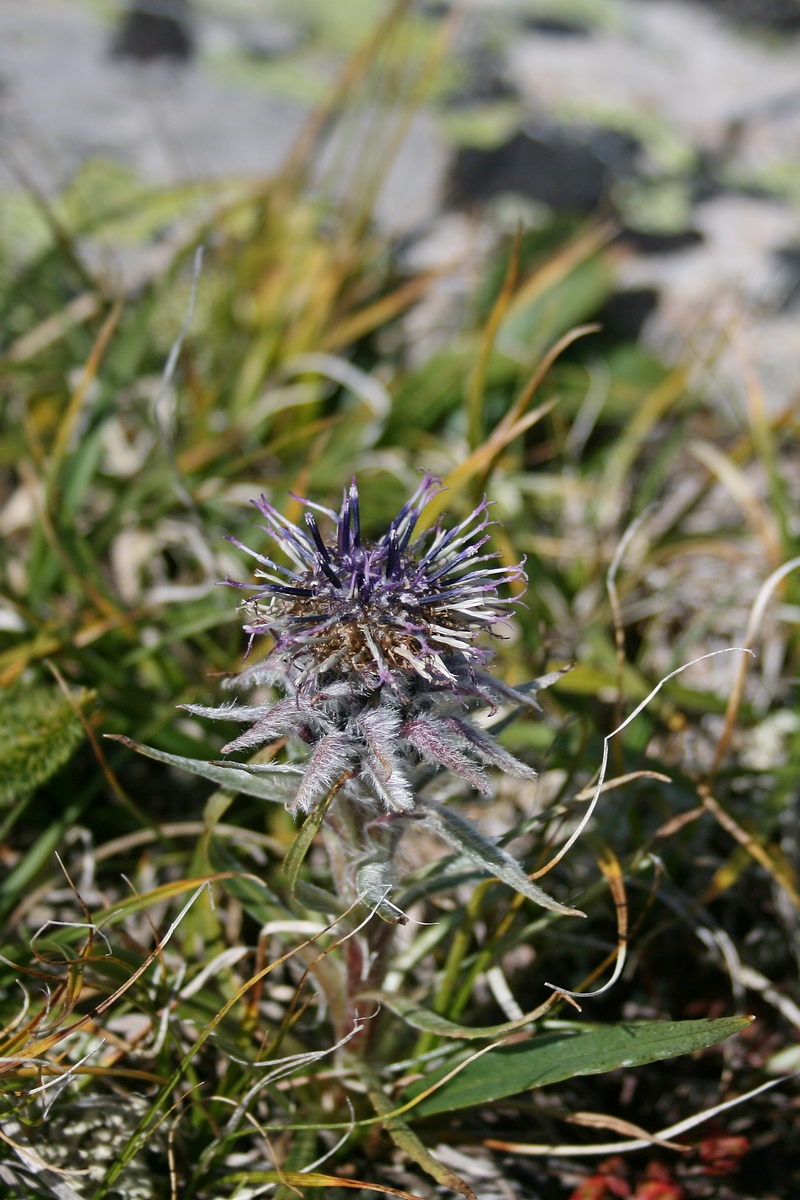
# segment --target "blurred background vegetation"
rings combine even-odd
[[[611,844],[628,880],[632,957],[616,989],[585,1008],[586,1021],[756,1013],[748,1034],[704,1056],[532,1094],[495,1113],[432,1119],[419,1134],[485,1196],[606,1196],[579,1161],[521,1159],[482,1147],[487,1131],[514,1141],[575,1141],[563,1115],[589,1108],[654,1129],[800,1066],[798,837],[797,584],[790,573],[760,594],[761,585],[799,550],[796,381],[784,380],[778,403],[745,347],[735,359],[739,392],[723,404],[718,386],[736,331],[707,325],[703,353],[661,353],[638,335],[654,301],[647,288],[619,285],[633,245],[692,233],[648,212],[641,178],[622,190],[604,176],[589,201],[520,194],[518,159],[496,159],[519,136],[519,96],[462,97],[479,69],[458,51],[464,28],[446,6],[307,4],[302,52],[249,57],[260,82],[315,102],[284,166],[268,179],[216,178],[162,187],[108,158],[92,158],[52,197],[30,180],[3,192],[0,238],[0,686],[0,902],[5,926],[0,973],[4,1047],[8,1194],[92,1196],[106,1173],[118,1196],[250,1196],[267,1183],[257,1130],[229,1145],[221,1135],[225,1109],[249,1087],[242,1061],[285,1041],[287,1054],[325,1044],[325,1031],[291,1009],[298,976],[288,964],[231,1009],[185,1074],[185,1086],[209,1085],[141,1149],[131,1139],[151,1096],[251,972],[239,962],[284,954],[314,913],[284,901],[280,870],[294,827],[284,811],[142,759],[101,735],[122,734],[172,754],[212,760],[232,733],[177,713],[179,703],[218,703],[221,676],[239,669],[245,643],[226,576],[246,580],[250,567],[226,536],[265,549],[249,500],[262,493],[291,518],[299,513],[293,492],[331,506],[357,473],[368,532],[378,534],[427,468],[447,483],[446,511],[461,519],[485,492],[494,503],[493,545],[506,562],[526,561],[530,585],[495,669],[513,685],[572,662],[573,668],[543,697],[544,714],[509,725],[503,739],[542,773],[536,787],[500,779],[493,800],[463,807],[496,837],[524,831],[513,847],[530,865],[580,808],[608,735],[661,678],[691,659],[750,639],[758,657],[744,674],[734,654],[710,659],[672,681],[612,745],[613,775],[647,772],[606,795],[588,841],[557,869],[559,892],[592,900],[580,937],[486,887],[419,900],[418,917],[439,923],[401,944],[398,971],[443,1014],[479,1025],[505,1019],[496,967],[525,1012],[540,1001],[545,979],[585,988],[616,943],[614,906],[595,864],[602,844]],[[799,1170],[794,1083],[784,1084],[705,1133],[741,1139],[724,1170],[696,1146],[679,1169],[669,1155],[664,1196],[795,1196]],[[394,161],[418,115],[436,110],[455,140],[438,243],[394,233],[373,216]],[[422,1175],[375,1132],[343,1148],[325,1169],[433,1196]],[[150,959],[154,925],[165,931],[199,879],[222,875],[184,918],[161,962],[109,1010],[64,1033]],[[301,1145],[279,1138],[273,1154],[289,1172],[325,1153],[325,1139]],[[408,888],[424,879],[432,845],[409,838]],[[90,912],[110,939],[107,959],[86,941]],[[138,53],[130,17],[114,33],[118,55]],[[390,1033],[398,1062],[415,1049],[408,1031]],[[81,1062],[69,1087],[30,1092]],[[652,1171],[652,1156],[639,1154],[625,1185]],[[348,1112],[332,1085],[319,1112]],[[324,859],[310,857],[308,880],[324,881]],[[254,895],[248,872],[275,890]],[[81,1161],[91,1177],[58,1175]],[[624,158],[627,130],[609,145]],[[615,553],[616,591],[606,586]]]

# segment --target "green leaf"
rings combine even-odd
[[[326,914],[340,916],[344,910],[344,904],[325,890],[298,878],[295,884],[295,898],[302,906],[315,912],[321,912]]]
[[[389,861],[376,858],[363,863],[357,872],[356,881],[357,890],[364,903],[381,918],[391,925],[406,924],[407,919],[402,909],[390,901],[388,897],[392,889],[393,873],[393,864]]]
[[[325,816],[338,790],[338,786],[334,786],[323,801],[311,812],[295,837],[284,859],[284,873],[289,883],[291,897],[294,898],[295,894],[299,870],[314,839],[321,827]]]
[[[533,883],[518,862],[494,842],[479,832],[470,822],[450,808],[431,802],[425,802],[426,823],[449,844],[482,867],[487,874],[495,876],[545,909],[564,915],[585,917],[584,912],[562,905]]]
[[[404,911],[420,900],[443,891],[453,891],[462,885],[471,883],[485,876],[485,870],[473,866],[467,869],[436,870],[409,885],[398,897],[398,906]],[[450,867],[465,866],[464,856],[452,855],[440,861]]]
[[[10,689],[0,700],[0,805],[8,806],[32,792],[65,765],[84,736],[82,725],[73,705],[59,689],[41,686]],[[90,698],[89,693],[80,693],[74,702],[83,706]]]
[[[362,1059],[359,1067],[361,1078],[366,1085],[370,1100],[376,1112],[384,1118],[384,1127],[396,1145],[443,1186],[462,1195],[468,1200],[477,1200],[475,1193],[462,1179],[433,1156],[418,1136],[401,1117],[389,1115],[396,1106],[394,1101],[384,1092],[379,1079],[371,1066]]]
[[[544,1086],[577,1076],[608,1072],[623,1067],[631,1067],[696,1051],[715,1044],[746,1028],[755,1019],[746,1015],[728,1018],[613,1026],[603,1030],[573,1034],[553,1033],[512,1045],[498,1047],[471,1063],[411,1111],[418,1117],[494,1101],[532,1088]],[[452,1059],[448,1064],[410,1087],[407,1094],[411,1099],[451,1071],[454,1064]]]
[[[82,808],[81,803],[73,803],[40,834],[28,851],[5,878],[0,886],[0,915],[5,915],[18,901],[35,876],[50,859],[54,851],[60,843],[67,829],[79,818]]]
[[[232,766],[223,766],[205,761],[175,755],[138,743],[123,735],[105,734],[107,738],[117,741],[145,756],[155,760],[200,776],[223,788],[275,802],[284,803],[291,799],[293,792],[292,782],[303,772],[297,768],[277,765],[273,768],[273,773],[254,775]]]

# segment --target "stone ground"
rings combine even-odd
[[[448,90],[415,121],[380,197],[377,214],[384,228],[417,239],[417,258],[441,261],[487,245],[480,228],[481,205],[512,192],[525,219],[540,221],[548,208],[611,211],[628,230],[619,264],[621,289],[655,289],[659,302],[643,326],[646,341],[668,355],[692,354],[717,396],[737,407],[746,363],[756,367],[773,410],[795,401],[800,365],[800,7],[792,0],[755,4],[734,0],[470,0],[456,36],[456,72]],[[152,183],[269,175],[282,163],[309,112],[382,6],[379,0],[353,0],[341,7],[312,0],[195,0],[195,56],[187,63],[119,59],[109,53],[120,9],[99,0],[0,0],[0,190],[15,190],[23,177],[51,196],[90,158],[113,158]],[[421,10],[432,24],[446,13],[449,5],[428,0]]]
[[[302,52],[306,30],[273,14],[270,3],[219,3],[216,7],[197,7],[197,53],[188,65],[159,58],[145,63],[111,56],[116,15],[114,8],[81,0],[0,0],[0,188],[14,188],[22,173],[47,194],[54,195],[88,158],[109,157],[132,169],[145,180],[162,186],[198,180],[270,176],[284,161],[314,104],[324,97],[348,42],[355,44],[369,27],[366,19],[352,30],[344,46],[312,45]],[[387,182],[378,210],[383,224],[392,229],[426,220],[435,202],[445,164],[445,148],[424,117],[413,124]],[[285,60],[299,57],[300,61],[287,70]]]

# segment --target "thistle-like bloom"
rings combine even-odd
[[[285,696],[272,705],[186,708],[199,716],[247,722],[251,728],[223,748],[224,753],[250,751],[285,736],[306,744],[310,750],[305,773],[291,808],[310,811],[344,775],[356,779],[360,801],[378,800],[389,812],[408,812],[415,806],[414,785],[425,763],[448,768],[485,793],[489,790],[484,764],[527,778],[536,774],[468,720],[469,708],[495,706],[498,701],[535,704],[531,697],[515,691],[485,673],[491,650],[480,641],[494,635],[513,600],[499,596],[500,587],[526,578],[520,566],[499,566],[495,554],[482,552],[488,540],[488,507],[485,500],[461,523],[447,530],[440,523],[414,536],[424,508],[441,489],[438,480],[428,474],[377,542],[362,537],[357,486],[354,479],[338,514],[305,500],[305,529],[291,523],[262,498],[253,502],[266,519],[265,527],[291,565],[284,565],[234,542],[257,561],[255,595],[243,603],[250,642],[264,634],[275,642],[264,662],[245,670],[234,682],[237,686],[278,685]],[[331,528],[324,534],[312,509],[324,515]]]
[[[503,619],[506,601],[498,598],[498,585],[523,578],[522,568],[478,565],[496,561],[493,554],[479,554],[487,540],[487,503],[480,504],[463,523],[445,532],[440,524],[411,541],[425,505],[441,490],[437,480],[428,475],[379,540],[371,545],[362,539],[357,485],[354,479],[338,514],[322,508],[336,532],[326,544],[312,511],[305,512],[305,531],[290,523],[262,498],[254,503],[268,521],[267,528],[295,569],[290,570],[237,544],[261,564],[255,576],[268,582],[249,605],[253,618],[245,628],[251,637],[268,632],[276,641],[270,660],[296,672],[295,686],[307,684],[316,692],[325,678],[334,674],[372,692],[385,685],[396,692],[405,692],[409,680],[439,681],[456,690],[473,667],[485,664],[490,653],[474,644],[481,634]]]

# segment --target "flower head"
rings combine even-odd
[[[292,565],[290,569],[236,543],[260,563],[255,576],[264,581],[245,607],[251,618],[245,627],[251,638],[269,633],[276,641],[267,661],[292,675],[295,687],[312,692],[334,676],[368,692],[387,687],[402,695],[419,680],[429,685],[437,682],[457,691],[491,655],[476,642],[504,617],[508,600],[498,597],[498,586],[525,578],[521,567],[499,567],[493,553],[480,553],[487,541],[488,507],[485,500],[461,523],[446,531],[439,524],[413,537],[423,509],[441,489],[438,480],[428,474],[377,542],[362,537],[357,484],[354,478],[338,514],[322,508],[334,528],[326,540],[307,500],[304,527],[293,525],[262,497],[253,503],[266,518],[266,528]]]
[[[185,706],[189,711],[213,719],[239,720],[251,727],[223,748],[224,753],[250,751],[285,737],[309,747],[305,774],[290,807],[309,811],[346,777],[354,781],[344,789],[361,804],[379,804],[391,813],[410,812],[418,802],[416,787],[430,766],[452,770],[481,791],[489,791],[485,764],[528,778],[536,775],[469,720],[466,710],[503,700],[535,706],[534,692],[518,693],[484,671],[491,650],[478,641],[504,619],[511,600],[499,597],[499,586],[526,578],[521,566],[500,567],[492,553],[480,553],[487,543],[488,507],[485,499],[464,521],[445,531],[440,522],[414,537],[421,513],[440,488],[439,481],[429,474],[376,542],[362,536],[357,485],[354,479],[337,514],[305,500],[304,527],[291,523],[262,497],[253,503],[267,520],[266,528],[291,564],[290,568],[234,542],[258,561],[256,586],[227,581],[238,588],[251,586],[255,595],[244,602],[250,640],[267,633],[275,643],[263,662],[249,668],[232,681],[233,686],[277,685],[285,695],[272,705]],[[323,535],[313,509],[330,520],[330,533]],[[243,767],[254,772],[269,770],[256,764]]]

